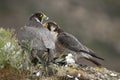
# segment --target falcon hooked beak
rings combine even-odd
[[[50,18],[48,17],[44,14],[43,14],[39,16],[43,18],[41,19],[47,20]]]

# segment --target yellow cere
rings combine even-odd
[[[43,14],[43,18],[45,18],[47,16]]]

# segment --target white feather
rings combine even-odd
[[[73,55],[71,54],[67,54],[69,55],[65,57],[67,64],[74,64],[75,62],[74,58],[73,60]]]

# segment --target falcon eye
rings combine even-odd
[[[43,17],[42,13],[40,16],[41,17]]]

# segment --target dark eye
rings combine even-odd
[[[56,29],[53,31],[57,31],[57,27]]]

